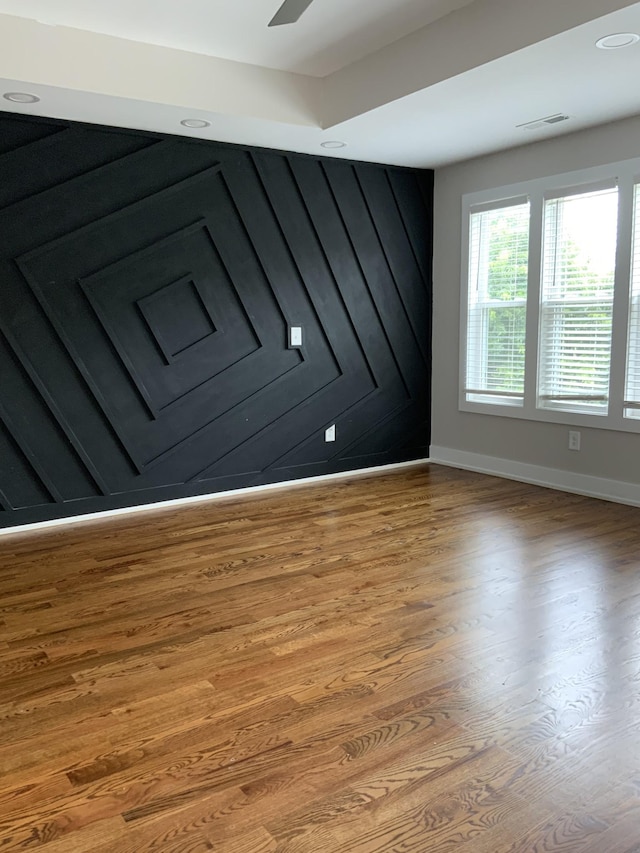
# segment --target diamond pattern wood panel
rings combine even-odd
[[[432,174],[64,123],[6,115],[0,118],[0,526],[420,458],[429,445]],[[303,347],[288,349],[288,325],[303,326]],[[325,427],[337,424],[337,442],[324,442]]]

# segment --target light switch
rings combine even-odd
[[[289,347],[302,347],[302,326],[289,326]]]
[[[336,428],[335,424],[325,430],[325,442],[335,442],[336,438]]]

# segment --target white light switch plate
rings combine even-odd
[[[302,347],[302,326],[289,326],[289,347]]]
[[[325,430],[325,442],[334,442],[336,439],[336,428],[335,424]]]

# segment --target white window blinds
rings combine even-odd
[[[470,401],[511,405],[522,405],[524,390],[525,337],[530,207],[528,200],[521,199],[503,206],[472,211],[470,215],[470,228],[465,399]]]
[[[636,184],[634,188],[634,210],[631,275],[629,328],[628,333],[627,364],[624,416],[640,419],[640,184]]]
[[[541,294],[539,371],[538,378],[538,405],[542,408],[601,414],[607,414],[608,404],[617,227],[618,192],[615,186],[588,192],[547,199],[544,206],[544,225]]]

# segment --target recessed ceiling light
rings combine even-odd
[[[640,41],[640,35],[633,33],[616,33],[601,38],[596,42],[596,46],[601,49],[608,50],[623,48],[630,46]]]
[[[179,123],[187,128],[198,129],[209,127],[211,123],[209,121],[198,119],[185,119]]]
[[[326,149],[337,149],[341,148],[346,147],[346,143],[341,141],[333,140],[334,141],[329,141],[321,142],[321,146]]]
[[[40,98],[37,96],[32,94],[19,92],[7,92],[3,96],[6,100],[17,103],[29,104],[39,102]]]

